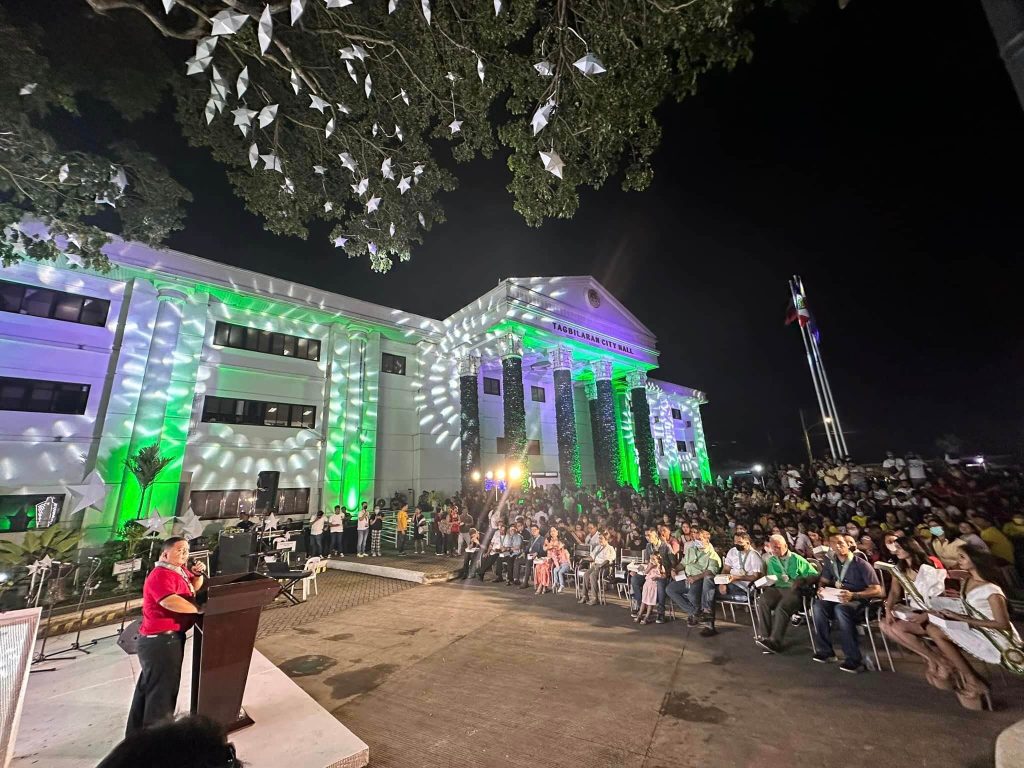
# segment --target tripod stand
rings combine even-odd
[[[42,629],[42,640],[39,651],[32,659],[32,666],[45,661],[70,660],[76,658],[71,656],[60,656],[67,650],[46,653],[45,649],[48,638],[56,596],[56,592],[53,588],[46,590],[47,598],[47,616],[45,625]],[[56,578],[60,578],[60,569],[63,564],[57,561],[53,561],[50,568],[41,572],[35,595],[32,601],[35,608],[39,603],[46,583],[53,574],[53,569],[56,569]],[[55,671],[54,666],[43,669],[31,669],[30,672],[40,672]]]
[[[100,581],[94,581],[101,564],[100,558],[90,556],[89,560],[93,563],[92,568],[83,586],[78,606],[79,617],[75,639],[67,649],[53,652],[55,654],[74,652],[91,653],[86,649],[97,644],[97,638],[82,645],[80,641],[84,616],[86,597],[98,588]]]

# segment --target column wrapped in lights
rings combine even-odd
[[[463,491],[467,492],[475,485],[472,476],[474,471],[479,471],[481,464],[481,453],[478,374],[479,370],[479,358],[471,355],[464,355],[458,358],[457,366],[460,383],[460,397],[461,483]]]
[[[691,415],[695,449],[702,483],[709,485],[712,481],[712,475],[700,410],[700,406],[708,402],[707,396],[702,391],[694,390],[691,402]]]
[[[645,371],[627,371],[627,380],[630,396],[630,403],[633,416],[633,436],[639,462],[641,486],[650,487],[658,486],[660,481],[655,441],[652,433],[650,409],[647,396]]]
[[[550,353],[553,370],[555,397],[556,430],[559,460],[560,480],[562,488],[578,488],[582,482],[579,445],[576,431],[572,375],[572,351],[563,345],[559,345]]]
[[[522,357],[522,340],[516,334],[506,334],[500,339],[503,379],[503,401],[504,433],[506,448],[506,456],[521,467],[524,485],[529,482],[528,460],[526,455],[527,447],[526,421],[523,380]]]
[[[601,457],[603,453],[601,444],[602,434],[599,426],[597,404],[597,390],[596,381],[584,381],[584,390],[588,401],[594,460],[594,468],[597,485],[607,485],[606,466],[603,466]]]
[[[612,363],[608,360],[600,360],[592,363],[597,389],[596,412],[597,428],[601,435],[599,456],[597,460],[600,476],[602,468],[608,485],[618,485],[620,481],[621,462],[618,448],[614,394],[612,383]]]

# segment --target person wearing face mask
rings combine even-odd
[[[873,569],[867,561],[854,555],[845,537],[836,534],[828,539],[833,556],[826,559],[818,583],[818,600],[813,604],[815,647],[813,660],[820,663],[830,663],[836,659],[831,640],[832,622],[838,624],[838,631],[845,658],[839,670],[850,673],[857,673],[863,670],[863,661],[856,629],[868,600],[884,596],[883,590]],[[838,602],[825,599],[826,595],[838,594]],[[822,590],[828,586],[837,589],[838,593],[827,593]]]
[[[745,531],[734,534],[734,547],[728,551],[722,565],[722,575],[730,577],[729,583],[715,585],[713,576],[709,584],[704,584],[704,594],[709,606],[709,615],[707,625],[701,632],[701,636],[712,636],[718,633],[715,627],[715,601],[721,598],[730,600],[749,601],[752,583],[764,575],[764,563],[759,553],[753,549],[750,537]]]

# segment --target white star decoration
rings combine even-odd
[[[248,70],[246,65],[240,72],[236,81],[236,93],[238,98],[241,99],[248,87],[249,81]]]
[[[586,75],[594,75],[607,72],[598,58],[593,53],[589,53],[574,62],[574,66]]]
[[[462,121],[456,119],[452,121],[449,125],[450,131],[452,135],[460,132],[461,130]]]
[[[328,102],[313,94],[310,94],[310,108],[318,111],[323,113],[325,108],[328,106]]]
[[[357,195],[363,195],[368,189],[369,180],[367,178],[363,178],[356,184],[350,186]]]
[[[90,507],[102,508],[108,492],[108,487],[99,474],[94,469],[85,479],[84,484],[70,486],[66,487],[73,495],[78,497],[73,503],[69,515]]]
[[[553,150],[547,152],[543,151],[538,152],[541,159],[546,170],[561,179],[564,163],[558,154]]]
[[[211,35],[215,36],[224,35],[231,35],[238,31],[249,18],[248,14],[232,12],[229,8],[221,11],[211,18]]]
[[[349,239],[341,236],[334,238],[334,248],[344,247]]]
[[[195,539],[201,536],[204,530],[204,525],[194,511],[190,505],[186,514],[179,519],[181,526],[181,533],[188,539]]]
[[[258,119],[260,129],[264,128],[275,120],[278,109],[278,104],[274,104],[263,107],[260,111]]]
[[[549,118],[555,106],[554,100],[550,100],[537,109],[532,118],[531,123],[533,130],[533,135],[536,135],[548,124]]]
[[[144,520],[135,520],[134,522],[144,527],[147,531],[146,535],[153,534],[160,534],[167,523],[173,521],[173,517],[162,518],[157,509],[153,509],[150,517]]]
[[[265,54],[269,47],[272,39],[273,29],[273,24],[271,15],[270,6],[266,5],[260,17],[258,27],[258,38],[261,54]]]
[[[354,173],[356,172],[357,164],[351,155],[347,152],[343,152],[338,155],[344,167]]]
[[[366,212],[369,213],[375,212],[379,207],[381,201],[381,197],[371,197],[366,206]]]
[[[404,176],[400,180],[397,187],[401,194],[403,194],[411,188],[411,181],[410,177]]]

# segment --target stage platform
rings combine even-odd
[[[31,674],[11,768],[93,768],[123,738],[125,723],[139,669],[137,657],[125,655],[110,638],[90,648],[90,655],[74,654],[75,659],[35,665],[41,669],[55,669]],[[229,736],[246,768],[359,768],[369,763],[368,746],[315,701],[257,650],[253,652],[243,706],[256,723]],[[179,714],[187,713],[190,693],[190,674],[183,673],[178,705]],[[112,633],[111,626],[83,632],[83,642]],[[69,646],[71,635],[48,639],[47,650]],[[183,670],[190,670],[192,642],[188,640]]]
[[[462,566],[463,557],[436,556],[433,552],[417,555],[399,556],[393,552],[386,552],[380,557],[359,557],[347,554],[344,558],[331,557],[327,559],[328,567],[336,570],[352,572],[423,584],[438,584],[454,580]]]

